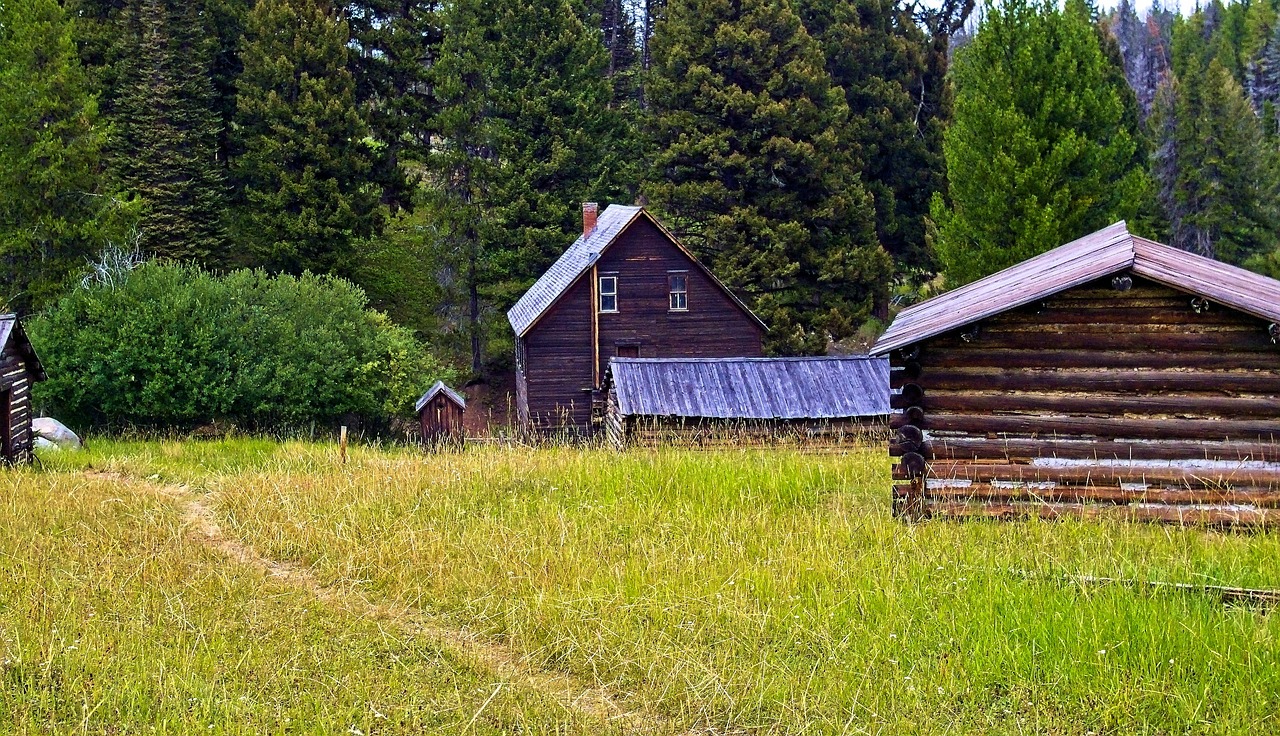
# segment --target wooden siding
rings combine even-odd
[[[16,346],[17,340],[11,339],[0,357],[0,391],[11,391],[10,413],[7,418],[11,450],[11,454],[3,459],[7,463],[29,463],[32,457],[33,437],[31,430],[32,412],[30,389],[32,381],[30,372],[23,357]]]
[[[609,359],[617,354],[619,346],[638,347],[638,357],[761,357],[763,332],[757,321],[718,286],[647,218],[639,218],[610,245],[594,268],[581,276],[534,326],[518,346],[517,403],[524,407],[521,420],[536,429],[591,431],[593,402],[598,396],[597,378],[607,373]],[[592,274],[616,273],[618,277],[618,312],[595,315]],[[688,311],[671,312],[668,300],[668,274],[674,270],[688,273]]]
[[[428,401],[419,411],[419,419],[423,442],[429,445],[435,445],[452,442],[461,442],[464,435],[463,421],[464,407],[456,403],[443,393],[439,393]]]
[[[762,357],[763,331],[755,320],[736,303],[647,219],[638,219],[602,255],[595,269],[601,274],[615,272],[618,276],[618,313],[599,314],[599,375],[606,375],[609,359],[617,355],[619,346],[636,346],[640,358],[668,357]],[[687,274],[688,311],[672,311],[669,307],[669,273],[681,270]]]
[[[1219,524],[1255,524],[1275,522],[1280,493],[1280,352],[1268,333],[1269,322],[1128,273],[1114,285],[1109,276],[990,317],[890,353],[894,439],[890,453],[900,459],[895,468],[895,507],[911,516],[1101,516]]]

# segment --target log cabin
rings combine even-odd
[[[647,210],[638,206],[611,205],[599,213],[594,203],[583,204],[583,233],[507,313],[515,335],[517,412],[522,426],[534,430],[589,434],[603,415],[602,383],[612,357],[762,357],[765,325]]]
[[[464,397],[449,387],[442,381],[437,381],[416,403],[415,407],[418,417],[422,441],[428,448],[450,443],[461,444],[464,437],[464,416],[466,401]]]
[[[796,446],[810,451],[847,447],[883,432],[889,410],[888,361],[867,356],[831,356],[778,358],[616,358],[611,361],[606,383],[607,407],[604,423],[605,436],[614,447],[673,445],[697,447],[742,446]]]
[[[906,517],[1107,517],[1221,525],[1257,525],[1276,521],[1280,498],[1280,282],[1135,236],[1120,222],[1017,265],[903,310],[872,350],[890,357],[893,417],[894,508]]]
[[[31,392],[32,384],[47,379],[44,369],[15,314],[0,315],[0,458],[6,465],[30,463],[33,457],[32,408]]]

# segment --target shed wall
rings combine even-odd
[[[13,463],[25,463],[31,461],[33,436],[31,430],[32,413],[30,392],[31,384],[31,375],[24,359],[15,346],[17,340],[11,339],[0,357],[0,392],[10,392],[11,400],[9,404],[10,411],[8,417],[0,417],[0,421],[7,421],[11,453],[3,460]]]
[[[895,428],[900,431],[891,453],[905,459],[895,467],[895,480],[910,481],[913,462],[928,461],[922,486],[895,485],[895,503],[909,514],[996,515],[1105,514],[1219,523],[1263,522],[1280,502],[1280,350],[1271,342],[1266,321],[1214,304],[1197,313],[1191,295],[1134,276],[1129,291],[1114,290],[1109,277],[982,321],[976,334],[964,327],[918,344],[920,354],[911,356],[911,347],[890,353]]]

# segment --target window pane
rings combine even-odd
[[[603,312],[613,312],[617,311],[617,276],[602,276],[599,280],[599,310]]]
[[[687,276],[684,274],[669,274],[669,309],[676,310],[682,311],[687,309]]]

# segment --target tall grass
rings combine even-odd
[[[358,450],[344,467],[331,446],[237,442],[123,447],[92,462],[196,484],[208,492],[230,531],[271,556],[311,566],[327,583],[436,612],[524,651],[542,665],[606,683],[682,723],[774,733],[1258,733],[1276,731],[1280,702],[1280,622],[1266,611],[1224,607],[1213,597],[1073,584],[1068,576],[1083,575],[1280,588],[1280,537],[1273,533],[1241,534],[1131,524],[1072,521],[903,524],[890,516],[888,462],[879,446],[825,457],[770,450],[708,452],[487,448],[425,456],[410,450]]]

